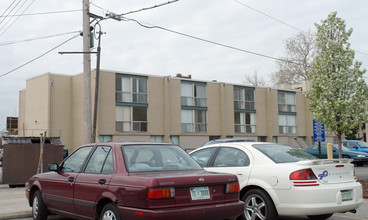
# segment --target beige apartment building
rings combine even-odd
[[[296,146],[303,143],[310,145],[313,141],[312,115],[308,109],[308,102],[302,91],[294,90],[282,90],[211,81],[201,81],[178,75],[174,77],[170,76],[155,76],[144,74],[118,72],[101,70],[100,77],[96,132],[97,142],[120,141],[137,141],[170,142],[177,144],[186,149],[192,149],[200,146],[209,140],[220,138],[239,137],[262,141],[274,142]],[[66,148],[71,151],[83,144],[83,74],[71,76],[48,73],[27,80],[25,89],[19,92],[19,117],[18,122],[19,136],[38,136],[46,130],[49,137],[60,137]],[[326,135],[326,140],[333,143],[333,135]],[[91,89],[94,97],[95,82],[92,82]],[[91,79],[95,79],[94,71]]]

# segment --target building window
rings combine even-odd
[[[194,83],[190,82],[182,81],[181,86],[181,105],[184,106],[189,106],[206,107],[206,84],[204,83]]]
[[[279,112],[296,112],[296,108],[295,93],[293,92],[278,91],[278,108]]]
[[[296,105],[295,92],[282,91],[278,91],[278,102],[279,118],[278,116],[279,124],[279,133],[282,134],[296,134]]]
[[[296,134],[296,115],[285,115],[279,114],[278,121],[279,119],[279,133],[282,134]]]
[[[116,131],[121,132],[146,132],[147,130],[147,107],[142,107],[120,106],[116,106]]]
[[[256,131],[255,117],[255,113],[243,112],[236,112],[234,113],[235,125],[235,132],[238,133],[255,133]]]
[[[179,145],[179,136],[170,136],[170,139],[173,144],[178,145]]]
[[[256,131],[256,124],[255,117],[256,119],[254,96],[254,89],[255,88],[234,86],[234,120],[235,132],[238,133],[255,133]]]
[[[111,142],[112,140],[112,136],[110,135],[99,135],[98,138],[99,142],[102,143]]]
[[[206,83],[199,82],[185,81],[181,81],[181,105],[182,107],[181,112],[181,116],[182,132],[188,133],[201,132],[207,132],[207,118],[206,95]]]
[[[122,74],[116,74],[116,132],[147,132],[147,127],[148,122],[147,117],[148,106],[147,99],[147,77],[143,76],[128,75]]]
[[[116,74],[116,102],[140,103],[147,103],[147,77],[133,76],[126,75],[128,76],[118,74],[117,76]]]
[[[254,93],[254,88],[234,86],[234,109],[253,110],[255,110]]]
[[[163,143],[163,136],[150,136],[150,142]]]
[[[187,133],[192,132],[207,132],[207,127],[206,110],[182,109],[181,111],[181,115],[182,131]]]
[[[273,144],[274,143],[278,143],[278,136],[273,136],[272,139]]]

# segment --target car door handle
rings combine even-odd
[[[101,179],[97,182],[99,182],[99,184],[103,185],[104,183],[105,185],[106,181],[105,179]]]
[[[69,182],[73,182],[74,181],[74,177],[69,177],[68,180]]]

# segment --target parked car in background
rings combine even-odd
[[[248,220],[270,220],[277,219],[277,216],[307,216],[311,219],[328,219],[333,213],[353,211],[363,203],[362,187],[360,183],[356,181],[354,174],[354,168],[349,159],[321,160],[305,152],[301,149],[273,143],[251,142],[230,142],[204,146],[190,152],[191,156],[208,171],[232,173],[238,176],[241,191],[239,197],[246,205],[242,218]]]
[[[365,141],[355,140],[342,140],[342,145],[348,148],[353,151],[358,151],[368,153],[368,143],[364,142]]]
[[[207,172],[181,148],[175,145],[151,143],[107,143],[105,144],[93,144],[80,147],[64,160],[60,165],[54,164],[49,165],[51,172],[36,175],[30,178],[26,193],[29,203],[32,208],[33,218],[37,220],[46,220],[48,214],[55,214],[80,219],[148,220],[163,219],[189,219],[193,220],[214,219],[234,219],[242,214],[244,209],[244,203],[239,200],[239,184],[236,175],[230,174],[223,174]]]
[[[224,139],[216,139],[208,141],[204,144],[201,146],[205,146],[213,144],[221,143],[238,142],[254,142],[256,141],[251,139],[245,138],[226,138]]]
[[[360,152],[356,151],[352,151],[348,148],[342,146],[342,157],[344,158],[353,159],[352,163],[357,165],[358,166],[362,166],[366,164],[368,164],[368,153]],[[317,157],[319,156],[319,152],[318,145],[312,145],[305,149],[305,153],[306,152],[313,155]],[[327,157],[327,145],[325,144],[321,144],[321,153],[322,159],[328,158]],[[333,152],[333,157],[335,158],[339,158],[338,146],[337,144],[333,144],[332,148]]]

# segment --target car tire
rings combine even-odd
[[[34,195],[33,197],[32,206],[32,216],[34,220],[47,220],[48,212],[41,195],[40,191],[37,190]]]
[[[326,214],[322,215],[318,215],[308,216],[309,219],[314,220],[324,220],[329,218],[334,214]]]
[[[270,220],[277,219],[278,214],[277,213],[276,209],[272,200],[268,194],[264,191],[260,189],[252,189],[248,191],[247,191],[242,198],[242,201],[245,202],[245,206],[244,211],[242,217],[243,220]]]
[[[102,220],[122,220],[122,219],[116,207],[113,203],[109,203],[105,205],[101,213],[100,218]]]

